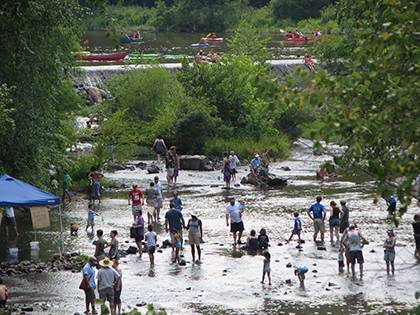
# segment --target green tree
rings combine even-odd
[[[0,82],[4,83],[11,87],[10,94],[10,102],[6,104],[6,108],[13,109],[11,115],[16,127],[8,129],[7,134],[0,137],[0,162],[7,172],[24,178],[32,182],[45,183],[48,179],[48,175],[45,171],[64,151],[59,130],[60,125],[58,113],[63,110],[58,101],[63,94],[63,81],[66,77],[72,61],[71,51],[75,42],[75,35],[74,28],[79,6],[75,0],[25,1],[4,0],[0,4],[0,76]]]
[[[411,184],[420,171],[419,151],[420,127],[418,120],[420,116],[419,96],[420,50],[417,39],[419,14],[417,1],[407,0],[388,0],[384,1],[364,0],[359,1],[343,0],[338,5],[338,24],[341,35],[335,43],[328,41],[321,44],[320,57],[324,60],[332,59],[334,63],[328,64],[327,71],[320,71],[317,75],[312,102],[317,95],[316,103],[321,105],[325,127],[318,131],[324,139],[332,139],[346,147],[345,155],[338,161],[341,165],[366,172],[376,179],[383,196],[387,197],[391,191],[396,191],[403,206],[399,211],[403,213],[412,196]]]
[[[319,17],[320,15],[321,9],[335,2],[334,0],[272,0],[271,4],[274,18],[278,20],[287,19],[291,19],[295,21],[313,17]]]

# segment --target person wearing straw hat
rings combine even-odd
[[[105,258],[98,263],[102,268],[98,271],[97,278],[99,297],[104,303],[108,300],[110,308],[111,312],[111,315],[115,315],[114,298],[114,289],[120,277],[118,273],[112,268],[113,263],[109,258]]]
[[[202,222],[198,218],[196,214],[195,213],[191,213],[191,220],[190,218],[187,224],[188,236],[189,243],[191,247],[191,251],[193,263],[201,263],[201,251],[200,244],[203,238]],[[195,257],[195,247],[197,250],[198,255],[198,259],[196,262]]]

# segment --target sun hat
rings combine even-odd
[[[103,267],[110,267],[114,264],[113,263],[109,258],[105,258],[99,262],[99,265]]]

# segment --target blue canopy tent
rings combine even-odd
[[[56,205],[60,205],[60,198],[50,193],[44,191],[31,185],[7,175],[0,176],[0,207],[5,207],[9,206],[16,207],[34,207]],[[60,221],[60,228],[61,238],[60,251],[62,251],[63,241],[63,232],[61,212],[61,208],[59,209]]]

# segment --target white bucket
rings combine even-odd
[[[37,241],[34,241],[30,242],[31,251],[32,250],[38,250],[39,248],[39,242]]]
[[[18,253],[19,249],[17,248],[9,248],[9,252],[10,256],[18,256]]]

